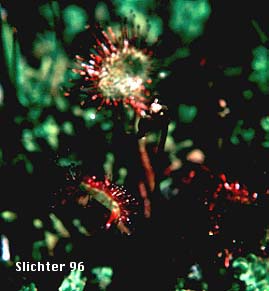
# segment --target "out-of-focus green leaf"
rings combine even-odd
[[[73,225],[77,228],[80,233],[86,236],[90,236],[90,234],[86,228],[82,225],[80,220],[78,219],[73,219],[72,224],[73,222]]]
[[[109,21],[110,19],[110,14],[108,9],[107,4],[101,1],[99,1],[96,6],[95,11],[95,18],[97,21],[103,23],[101,22]]]
[[[249,254],[245,257],[240,257],[234,260],[232,266],[235,271],[234,276],[245,283],[246,287],[245,290],[248,291],[258,290],[262,290],[269,291],[269,264],[267,259],[265,258],[258,257],[254,254]]]
[[[52,222],[54,230],[55,230],[57,234],[61,237],[66,237],[64,238],[70,237],[70,235],[68,231],[62,222],[54,213],[50,213],[49,216]]]
[[[262,118],[260,124],[262,128],[265,132],[269,132],[269,116],[266,116]]]
[[[252,99],[253,95],[253,92],[250,90],[245,90],[244,92],[243,90],[243,95],[246,100],[248,100]]]
[[[229,67],[224,70],[224,75],[230,77],[239,76],[242,72],[242,67]]]
[[[6,211],[2,211],[0,214],[0,217],[6,222],[10,222],[8,223],[15,221],[17,218],[17,214],[14,212],[8,210],[4,210]]]
[[[56,1],[50,1],[50,2],[40,6],[39,10],[41,15],[45,18],[51,27],[53,27],[55,24],[56,18],[57,20],[60,16],[60,10],[59,3]]]
[[[31,161],[29,160],[25,154],[19,154],[12,160],[12,164],[15,165],[20,162],[23,162],[27,173],[30,174],[34,173],[33,172],[33,165]]]
[[[71,4],[66,7],[63,11],[63,19],[66,27],[64,33],[66,41],[70,42],[74,37],[76,34],[84,30],[87,23],[88,17],[88,16],[85,10],[77,5]]]
[[[82,272],[78,270],[72,270],[68,276],[64,279],[60,287],[59,286],[59,291],[75,291],[73,290],[79,291],[83,291],[86,283],[87,279],[86,277],[82,277]]]
[[[37,287],[36,287],[35,283],[29,283],[31,284],[27,285],[22,286],[22,288],[18,291],[38,291]]]
[[[27,151],[32,152],[36,152],[41,151],[40,147],[39,146],[36,142],[35,140],[35,136],[34,136],[32,131],[29,129],[24,129],[22,135],[22,141],[23,145]]]
[[[178,110],[179,116],[179,120],[183,123],[191,123],[193,121],[197,114],[197,107],[192,105],[180,104]]]
[[[65,250],[67,253],[71,253],[71,252],[73,248],[73,247],[72,243],[68,243],[67,245],[66,243]]]
[[[119,177],[117,181],[118,186],[119,185],[123,185],[127,176],[128,172],[126,168],[125,167],[121,167],[119,170]]]
[[[97,267],[93,268],[91,272],[96,276],[96,278],[93,283],[97,283],[100,289],[100,290],[104,291],[106,290],[108,285],[112,283],[113,270],[112,268],[107,266],[102,266],[104,267]]]
[[[68,121],[64,122],[62,125],[62,129],[65,134],[70,135],[74,135],[75,133],[75,132],[72,122]]]
[[[253,128],[249,128],[247,129],[243,129],[242,131],[242,135],[243,139],[247,142],[250,142],[255,136],[255,130]]]
[[[256,83],[261,91],[265,94],[269,92],[269,51],[266,47],[262,46],[259,46],[253,50],[253,56],[252,67],[253,71],[249,77],[249,80]]]
[[[109,152],[106,155],[106,159],[104,165],[104,170],[107,176],[112,177],[113,171],[113,165],[115,161],[115,157],[114,157],[113,153]]]
[[[211,12],[211,8],[209,2],[206,0],[171,0],[170,15],[171,13],[169,24],[172,30],[179,34],[184,42],[188,43],[202,34],[204,27],[204,25],[208,18]]]
[[[128,17],[132,18],[135,26],[139,26],[140,28],[139,32],[146,37],[149,43],[154,43],[157,39],[162,33],[163,29],[163,24],[162,20],[158,15],[151,12],[155,7],[156,3],[153,1],[128,1],[114,0],[113,2],[118,15],[122,17]],[[131,17],[131,14],[134,14],[135,17]]]
[[[33,226],[38,229],[42,229],[43,227],[43,223],[41,219],[37,218],[36,218],[34,219],[33,220]]]
[[[255,138],[255,129],[253,128],[243,128],[244,122],[243,120],[239,120],[236,125],[234,129],[230,138],[231,144],[232,142],[235,146],[236,145],[240,144],[240,138],[246,142],[249,143]]]

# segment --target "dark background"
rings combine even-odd
[[[40,118],[52,113],[59,122],[68,119],[73,123],[77,133],[73,136],[60,135],[58,151],[52,150],[44,141],[40,141],[42,153],[29,153],[22,147],[21,138],[23,129],[29,126],[26,121],[18,125],[13,121],[16,116],[24,114],[28,110],[17,102],[16,90],[8,77],[6,65],[1,52],[1,82],[4,92],[4,104],[0,112],[0,145],[6,162],[0,167],[1,194],[1,210],[9,209],[17,213],[18,219],[11,225],[0,222],[1,231],[9,238],[12,254],[20,254],[22,260],[31,261],[32,243],[42,236],[32,225],[33,217],[41,217],[46,227],[51,228],[47,213],[54,211],[70,231],[73,250],[68,256],[64,251],[65,239],[59,240],[53,258],[44,252],[44,258],[54,262],[84,261],[88,269],[99,264],[112,266],[114,271],[113,281],[107,290],[173,290],[178,276],[186,276],[191,264],[198,262],[203,271],[203,277],[209,286],[209,290],[229,290],[232,280],[232,270],[228,269],[225,277],[218,273],[224,262],[216,258],[216,250],[230,247],[233,239],[243,242],[241,257],[252,251],[260,256],[259,241],[263,236],[266,224],[267,201],[263,195],[257,206],[228,205],[221,234],[213,238],[208,235],[208,214],[199,199],[206,189],[214,189],[217,182],[207,178],[199,167],[185,161],[184,151],[179,154],[185,165],[173,175],[173,187],[181,189],[181,194],[168,200],[159,191],[153,199],[152,219],[148,220],[143,217],[142,206],[138,206],[138,214],[134,218],[134,231],[131,237],[126,237],[113,228],[108,232],[99,227],[102,223],[96,209],[85,209],[71,203],[65,206],[58,205],[60,197],[52,194],[65,187],[67,168],[58,166],[56,162],[59,156],[74,151],[83,163],[76,171],[82,174],[104,176],[103,164],[108,150],[114,153],[117,167],[124,165],[128,170],[125,187],[141,202],[135,183],[141,174],[135,136],[125,133],[120,126],[115,126],[112,140],[109,144],[105,134],[99,125],[88,128],[69,112],[59,114],[53,106],[45,109]],[[260,126],[260,119],[268,113],[268,94],[264,94],[248,78],[251,72],[252,49],[260,45],[261,41],[251,22],[253,18],[264,32],[268,33],[268,15],[265,2],[225,1],[211,1],[212,11],[203,34],[189,45],[191,56],[175,60],[169,67],[170,75],[157,86],[161,101],[168,106],[172,120],[176,120],[175,141],[190,139],[205,153],[207,166],[217,173],[225,172],[232,180],[237,179],[248,186],[249,190],[264,194],[268,186],[268,149],[262,146],[264,134]],[[32,55],[32,43],[37,33],[47,29],[47,22],[40,16],[38,8],[44,1],[10,1],[1,1],[8,12],[8,22],[17,29],[22,53],[33,67],[39,67],[39,61]],[[2,266],[1,284],[8,290],[18,290],[24,283],[35,282],[39,291],[56,290],[63,278],[63,273],[16,273],[13,268],[7,268]],[[159,43],[154,47],[155,53],[160,60],[169,56],[181,42],[166,23]],[[236,124],[239,119],[245,120],[245,126],[255,128],[255,137],[251,143],[241,141],[237,146],[231,143],[230,138]],[[198,109],[198,116],[190,124],[181,124],[177,118],[179,104],[195,105]],[[82,32],[65,48],[70,58],[87,46],[87,36]],[[198,179],[188,187],[180,188],[181,179],[189,169],[197,167]],[[77,216],[95,235],[85,238],[72,225],[71,220]],[[27,155],[35,168],[31,174],[26,172],[24,162],[12,163],[18,152]],[[225,98],[232,113],[222,119],[217,115],[219,98]],[[94,8],[97,1],[74,1],[88,12],[90,21],[94,19]],[[169,3],[158,1],[157,13],[165,22]],[[225,67],[242,67],[242,73],[238,76],[229,77],[224,74]],[[153,159],[156,167],[162,169],[169,161],[168,152],[163,158]],[[247,89],[253,90],[254,97],[247,102],[242,96],[242,92]],[[60,4],[61,8],[75,2],[66,1]],[[219,149],[218,140],[221,136],[224,144]],[[95,290],[89,283],[84,290]],[[202,67],[199,61],[206,58],[206,64]],[[213,88],[207,85],[213,81]],[[62,29],[59,23],[58,30]]]

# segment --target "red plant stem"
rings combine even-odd
[[[148,155],[146,148],[146,139],[145,137],[138,140],[138,147],[142,166],[144,170],[146,181],[148,188],[151,193],[154,191],[155,185],[155,174]],[[151,202],[148,196],[148,195],[145,183],[143,181],[139,181],[138,187],[140,192],[140,194],[144,201],[144,215],[146,218],[150,218],[151,214]]]
[[[147,192],[146,187],[143,181],[139,181],[138,187],[139,189],[140,194],[144,201],[144,215],[146,218],[150,218],[151,214],[151,203],[148,197],[148,196]]]
[[[149,156],[146,149],[146,138],[144,137],[138,140],[138,147],[142,165],[143,169],[144,168],[146,179],[146,181],[150,191],[152,192],[154,190],[155,186],[155,174],[152,166],[150,160]]]

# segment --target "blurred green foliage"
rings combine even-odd
[[[253,50],[253,56],[252,67],[253,71],[249,77],[250,81],[255,82],[258,86],[261,91],[265,94],[269,92],[269,53],[268,49],[264,46],[259,46]]]
[[[119,16],[124,17],[134,14],[134,21],[135,25],[139,25],[141,34],[147,36],[148,43],[154,43],[158,37],[162,34],[162,24],[163,26],[162,20],[157,14],[150,12],[156,10],[156,2],[151,0],[149,1],[138,1],[134,0],[128,1],[114,0],[113,2],[115,6],[116,11]]]
[[[88,230],[84,227],[79,219],[73,219],[72,224],[73,222],[73,224],[77,229],[80,233],[86,236],[90,236],[90,234]]]
[[[237,123],[236,127],[234,129],[230,138],[231,142],[235,145],[241,144],[239,143],[242,141],[249,143],[254,139],[255,135],[255,130],[252,128],[244,128],[244,122],[243,120],[239,120]]]
[[[96,4],[95,13],[95,18],[98,22],[103,23],[108,22],[110,19],[110,15],[109,10],[107,4],[102,1],[100,1]]]
[[[254,291],[258,290],[269,291],[269,265],[268,258],[262,258],[258,257],[254,254],[250,254],[245,257],[238,258],[234,260],[233,264],[234,272],[234,276],[245,283],[246,287],[245,291]]]
[[[174,43],[183,44],[169,48],[164,43],[165,51],[173,52],[160,61],[166,66],[159,73],[159,78],[165,80],[173,75],[170,65],[178,66],[192,60],[195,40],[202,36],[213,7],[208,0],[171,0],[165,8],[157,1],[114,0],[110,1],[98,1],[93,8],[95,20],[90,18],[86,9],[78,4],[64,5],[56,0],[43,4],[39,7],[40,14],[47,23],[46,28],[36,34],[32,44],[32,51],[27,55],[23,54],[17,30],[3,17],[1,39],[8,77],[14,87],[16,101],[20,106],[12,120],[21,131],[19,152],[15,153],[10,162],[0,147],[0,168],[8,164],[14,166],[23,162],[27,174],[33,174],[38,164],[38,157],[34,162],[33,155],[44,154],[44,148],[48,147],[52,160],[58,153],[57,164],[62,167],[82,164],[78,152],[61,152],[61,146],[70,138],[76,139],[80,132],[99,129],[104,134],[105,142],[109,145],[112,139],[112,132],[114,128],[113,110],[98,111],[95,107],[83,108],[76,102],[63,94],[70,85],[70,79],[77,78],[71,70],[74,65],[74,60],[70,53],[72,46],[77,44],[78,50],[83,43],[76,44],[87,24],[95,21],[115,27],[119,27],[118,18],[131,17],[139,27],[141,35],[146,36],[149,44],[154,45],[157,39],[164,37],[166,32],[175,37]],[[227,80],[242,80],[244,86],[238,95],[232,97],[245,101],[240,106],[240,113],[246,104],[255,104],[269,93],[269,64],[268,49],[265,44],[268,38],[254,20],[253,24],[261,39],[261,45],[246,48],[252,56],[252,60],[243,67],[237,63],[221,64],[225,78],[224,85]],[[213,101],[201,95],[191,99],[172,103],[172,120],[169,127],[165,149],[170,163],[177,162],[178,169],[189,150],[202,145],[185,129],[201,121],[204,103]],[[233,147],[260,143],[265,148],[269,148],[269,115],[264,111],[256,118],[249,116],[243,116],[231,107],[232,122],[226,122],[230,118],[222,117],[230,133],[227,139]],[[44,257],[44,253],[52,255],[58,242],[63,242],[65,253],[70,253],[73,249],[71,234],[61,219],[54,214],[48,213],[48,221],[36,217],[32,222],[34,230],[40,232],[38,240],[32,242],[32,258],[39,261]],[[269,290],[268,261],[252,254],[244,258],[238,258],[233,261],[234,278],[245,283],[247,291]],[[117,163],[113,149],[109,148],[105,155],[102,168],[108,176],[116,176],[118,184],[124,184],[129,170],[125,164]],[[113,271],[112,267],[96,267],[91,271],[95,278],[92,283],[99,286],[100,290],[105,290],[112,281]],[[86,279],[79,271],[74,271],[61,283],[60,291],[84,290]],[[198,271],[184,278],[178,279],[176,291],[186,290],[193,280],[199,285],[201,290],[207,290],[207,285]],[[90,232],[79,218],[73,218],[71,224],[81,236],[91,236]],[[18,214],[10,210],[0,212],[1,222],[12,224],[18,220]],[[7,106],[9,97],[0,83],[0,114]],[[221,81],[211,81],[213,74],[211,70],[203,81],[210,90],[215,90]],[[167,176],[160,184],[161,192],[170,187],[173,179]],[[185,98],[181,90],[184,86],[181,76],[177,76],[178,85],[177,96]],[[33,283],[24,287],[19,291],[35,291],[37,286]],[[122,126],[129,129],[129,121],[134,119],[133,112],[126,112],[128,122]],[[156,144],[157,135],[153,134],[148,137],[149,144]],[[221,91],[214,91],[215,99],[220,98],[219,92],[226,91],[221,87]],[[161,17],[159,12],[163,9],[167,14],[167,18]],[[230,290],[239,290],[239,285],[235,282]],[[205,56],[199,54],[194,57],[196,62],[199,58]],[[212,57],[210,66],[218,65],[213,62]],[[197,67],[191,63],[191,71]],[[255,137],[260,131],[261,139]],[[58,29],[59,24],[63,25],[59,33]],[[94,136],[89,136],[94,145]],[[78,145],[86,141],[79,139]],[[160,96],[166,99],[171,102],[167,96]],[[32,64],[30,56],[36,61]],[[252,119],[249,124],[247,118]],[[18,254],[14,254],[14,260]]]
[[[211,12],[211,8],[209,2],[206,0],[172,0],[170,9],[171,7],[170,27],[177,33],[178,33],[184,42],[188,43],[195,39],[203,33],[204,25],[209,16]]]
[[[2,211],[0,214],[0,217],[6,222],[12,222],[16,220],[17,218],[17,214],[15,212],[7,210],[4,210],[6,211]]]
[[[93,283],[98,285],[101,291],[105,291],[110,283],[112,282],[113,270],[111,267],[105,266],[101,266],[103,267],[96,267],[91,270],[92,273],[95,277],[95,279],[93,279]]]
[[[38,291],[34,283],[30,283],[29,285],[25,286],[24,286],[18,291]]]
[[[240,67],[229,67],[225,69],[224,72],[225,75],[231,77],[235,76],[239,76],[242,72],[242,68]]]
[[[194,119],[197,114],[197,107],[195,106],[183,104],[180,104],[178,110],[179,114],[179,118],[180,122],[185,123],[191,123]]]
[[[63,11],[63,19],[66,27],[64,32],[65,40],[69,42],[74,38],[76,34],[84,30],[86,26],[88,18],[86,11],[82,8],[76,5],[68,5]]]
[[[69,275],[64,279],[60,287],[59,286],[59,291],[75,291],[73,290],[79,291],[83,291],[86,283],[87,279],[86,277],[82,277],[82,272],[78,270],[73,270],[75,271],[71,271]]]
[[[195,265],[192,265],[186,278],[178,278],[176,283],[175,290],[176,291],[180,291],[195,290],[191,287],[193,286],[197,286],[195,288],[197,290],[205,291],[208,290],[208,284],[204,281],[201,268],[200,267],[198,264],[193,264]],[[199,286],[198,289],[197,288],[198,285]]]
[[[244,98],[247,100],[248,100],[252,99],[253,95],[253,92],[250,90],[245,90],[243,93]]]
[[[269,116],[266,116],[262,118],[261,121],[261,125],[262,129],[266,132],[269,132]]]

